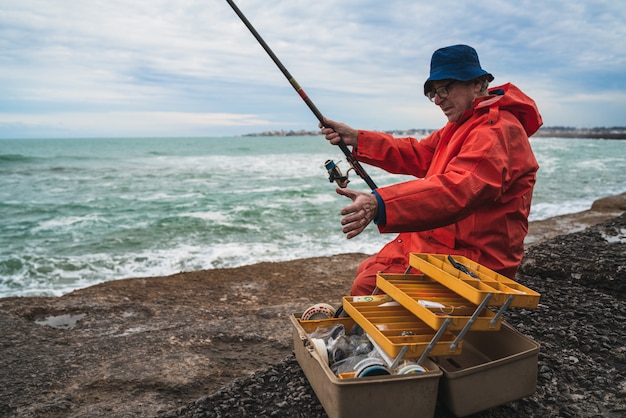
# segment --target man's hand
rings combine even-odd
[[[337,188],[336,192],[341,195],[348,197],[354,202],[342,209],[341,214],[345,216],[340,220],[343,227],[342,231],[345,233],[347,238],[350,239],[360,234],[367,226],[371,222],[376,218],[378,210],[378,202],[375,194],[360,192],[344,188]]]
[[[325,127],[320,123],[321,132],[331,144],[336,145],[343,139],[344,143],[350,146],[356,147],[358,138],[358,130],[352,128],[346,124],[330,120],[331,119],[324,118]]]

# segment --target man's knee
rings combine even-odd
[[[371,257],[363,262],[358,268],[356,277],[352,285],[351,292],[351,296],[362,296],[371,295],[376,289],[376,280],[378,273],[402,274],[406,270],[406,266],[398,264],[385,264],[377,262],[372,262]],[[367,265],[363,266],[367,261],[371,261]]]

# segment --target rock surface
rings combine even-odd
[[[252,265],[238,268],[180,273],[172,276],[118,280],[80,290],[58,298],[0,298],[0,416],[38,417],[209,416],[326,416],[292,354],[291,328],[287,316],[320,301],[338,305],[342,295],[348,293],[356,267],[366,254],[343,254],[337,256]],[[531,224],[527,253],[519,273],[519,281],[542,294],[540,308],[533,310],[508,310],[506,321],[541,344],[537,391],[532,396],[480,413],[481,417],[538,416],[623,416],[626,412],[626,314],[624,284],[626,280],[626,222],[625,193],[604,206],[583,213]],[[450,416],[444,408],[438,407],[437,416]]]
[[[527,253],[520,272],[518,281],[543,295],[537,309],[508,309],[504,319],[522,333],[540,343],[541,347],[538,360],[537,390],[532,396],[477,413],[476,417],[495,418],[550,416],[569,417],[626,417],[626,291],[626,213],[618,217],[577,233],[560,236],[531,247]],[[285,360],[246,379],[238,379],[214,394],[197,400],[186,406],[162,415],[164,418],[183,417],[293,416],[310,417],[327,417],[293,356],[289,356]],[[435,412],[435,417],[444,418],[455,416],[439,403]]]

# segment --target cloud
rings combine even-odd
[[[271,122],[250,114],[204,113],[178,112],[69,112],[38,114],[16,114],[6,115],[0,114],[0,130],[14,133],[6,137],[16,137],[15,133],[26,128],[35,136],[41,132],[53,133],[52,137],[61,136],[73,137],[86,135],[91,137],[96,136],[111,136],[115,137],[136,136],[154,136],[161,137],[163,132],[169,132],[176,131],[178,136],[196,135],[200,132],[204,132],[204,136],[210,136],[211,129],[233,127],[244,128],[250,126],[267,126]]]
[[[237,5],[324,114],[365,128],[382,129],[442,126],[444,119],[439,111],[422,97],[421,86],[428,73],[430,54],[441,46],[465,42],[477,48],[483,66],[496,76],[496,84],[512,80],[535,98],[547,122],[573,126],[623,125],[626,106],[622,98],[626,89],[626,29],[626,3],[602,0],[566,1],[523,1],[487,0],[478,4],[448,0],[428,1],[318,0],[284,0],[280,1],[238,0]],[[150,115],[162,115],[162,136],[182,134],[223,135],[270,129],[313,129],[318,123],[274,64],[225,1],[97,1],[23,0],[4,5],[0,21],[0,78],[0,109],[3,115],[0,136],[26,136],[35,131],[46,136],[46,126],[77,135],[110,135],[127,130],[129,135],[155,132]]]

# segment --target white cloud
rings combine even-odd
[[[431,1],[317,0],[284,0],[280,1],[235,0],[239,7],[324,114],[359,126],[380,129],[441,126],[444,120],[439,111],[422,97],[421,86],[428,73],[430,56],[436,48],[455,43],[467,43],[477,48],[484,67],[495,74],[497,84],[512,80],[536,99],[547,118],[565,125],[623,125],[626,105],[622,99],[626,88],[626,28],[626,3],[603,0],[567,1],[524,1],[487,0],[479,4],[447,0]],[[206,135],[208,130],[218,135],[244,133],[260,129],[311,129],[317,123],[277,68],[224,0],[122,1],[0,0],[3,12],[0,16],[0,108],[3,114],[0,137],[46,133],[45,127],[61,119],[64,131],[79,135],[124,132],[139,135],[155,131],[149,115],[163,115],[162,135],[177,135],[178,131]],[[196,123],[200,119],[216,123]]]
[[[217,128],[257,126],[269,125],[269,122],[260,118],[256,115],[244,114],[210,113],[170,112],[127,112],[69,112],[38,114],[14,114],[8,115],[0,114],[0,130],[4,129],[11,130],[20,127],[29,127],[33,130],[51,132],[72,137],[85,135],[85,132],[90,132],[92,136],[164,136],[162,132],[175,132],[176,136],[197,135],[201,132],[206,136],[210,136],[211,130]]]

